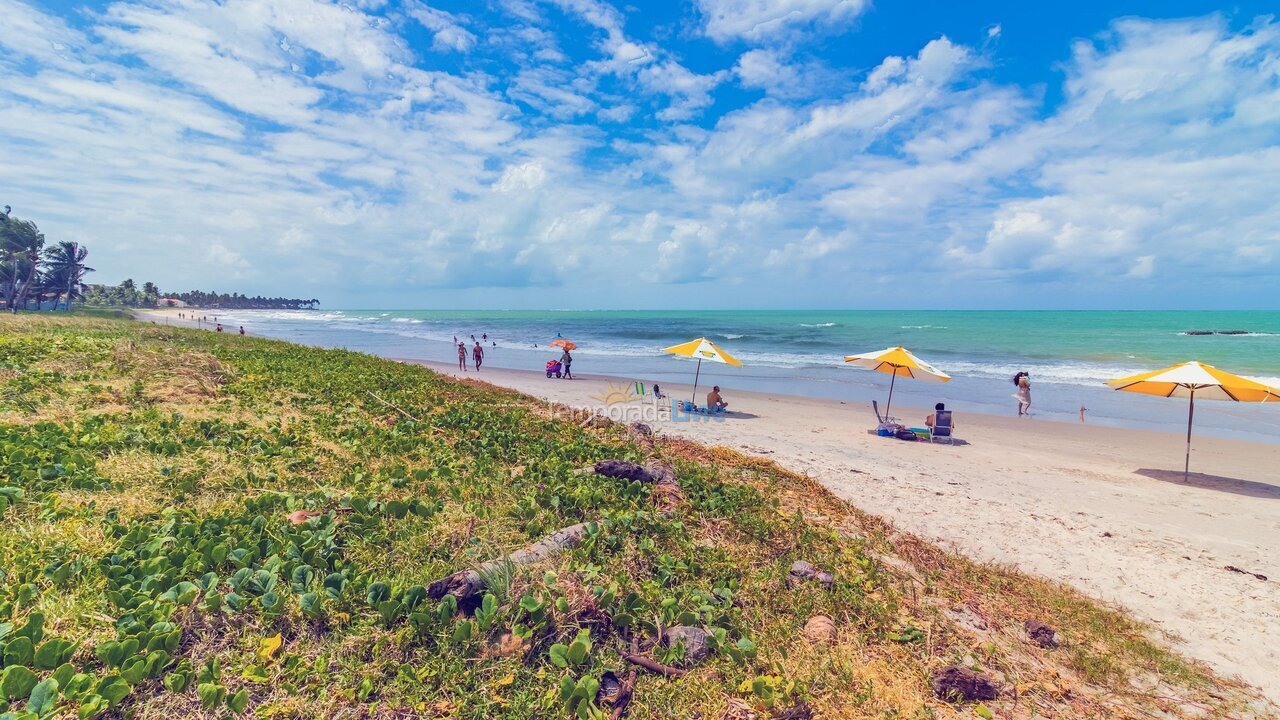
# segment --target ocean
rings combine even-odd
[[[410,310],[250,311],[204,311],[229,326],[244,325],[249,333],[320,346],[346,348],[387,357],[457,362],[452,338],[470,341],[486,335],[486,365],[537,370],[559,353],[546,347],[558,335],[576,342],[574,371],[622,376],[650,383],[691,382],[693,361],[662,355],[663,347],[704,336],[745,362],[741,369],[703,363],[703,383],[722,384],[727,396],[739,389],[831,398],[855,403],[885,398],[889,377],[844,365],[843,355],[901,345],[954,377],[947,385],[899,380],[893,403],[926,408],[941,400],[959,413],[1017,414],[1011,378],[1019,370],[1030,372],[1035,417],[1075,421],[1083,404],[1089,423],[1185,432],[1186,402],[1114,392],[1102,385],[1104,380],[1194,359],[1271,384],[1280,386],[1280,311],[1166,312],[1018,311],[707,311]],[[1196,432],[1276,443],[1280,441],[1280,405],[1205,402],[1196,405]]]

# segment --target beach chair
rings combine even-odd
[[[886,414],[882,416],[878,408],[878,402],[875,400],[872,401],[873,410],[877,418],[878,423],[878,427],[892,425],[901,425],[899,420]]]
[[[952,411],[946,410],[935,412],[934,425],[929,434],[929,440],[932,442],[937,442],[944,439],[949,444],[954,444],[954,439],[952,435]]]

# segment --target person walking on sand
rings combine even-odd
[[[242,337],[246,334],[243,326],[239,326],[239,333]]]
[[[572,356],[566,347],[561,358],[561,363],[564,370],[564,379],[572,379],[571,370]]]
[[[1014,397],[1018,403],[1018,416],[1030,416],[1031,400],[1031,394],[1029,382],[1029,374],[1023,370],[1014,375],[1013,382],[1017,388]]]
[[[467,351],[465,343],[459,342],[457,347],[458,351],[459,370],[467,371],[466,361],[467,357]]]
[[[484,351],[479,341],[477,341],[474,346],[472,353],[473,363],[476,370],[480,371],[484,356]]]

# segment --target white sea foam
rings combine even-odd
[[[819,323],[813,324],[803,323],[799,324],[803,327],[812,328],[823,328],[834,327],[838,324],[835,322],[827,322],[825,323]]]

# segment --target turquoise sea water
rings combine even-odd
[[[1011,376],[1020,369],[1031,373],[1037,415],[1074,420],[1081,405],[1087,405],[1091,421],[1172,430],[1185,422],[1185,410],[1178,402],[1116,394],[1100,384],[1106,379],[1194,359],[1280,386],[1280,312],[844,311],[560,311],[550,310],[462,311],[342,310],[303,312],[257,311],[220,313],[221,321],[245,325],[250,332],[317,345],[346,347],[391,357],[456,361],[452,340],[486,336],[490,366],[537,369],[552,355],[545,345],[559,335],[579,343],[574,367],[578,372],[623,375],[651,382],[685,381],[688,362],[661,355],[660,348],[704,335],[744,361],[746,368],[703,367],[713,381],[731,387],[857,400],[874,397],[883,390],[883,378],[843,365],[842,356],[901,344],[956,378],[950,384],[899,383],[895,401],[926,407],[938,399],[978,412],[1007,413],[1013,409]],[[1263,408],[1211,406],[1197,413],[1197,425],[1210,433],[1276,441],[1280,431],[1280,404]],[[1188,331],[1224,331],[1241,334],[1194,335]]]

